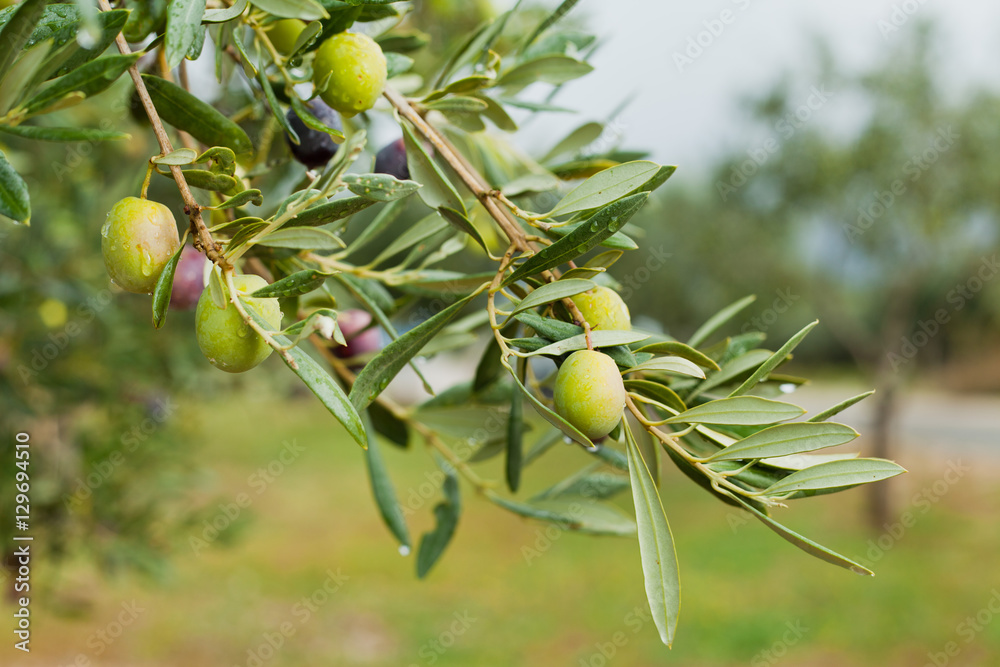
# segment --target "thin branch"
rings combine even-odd
[[[466,187],[474,194],[517,250],[532,253],[537,252],[537,247],[529,241],[528,237],[509,211],[501,207],[496,198],[497,190],[489,187],[478,173],[448,139],[426,121],[404,96],[387,86],[384,91],[384,95],[401,116],[412,123],[424,138],[431,143],[434,148],[462,180]],[[567,298],[562,301],[576,324],[584,328],[589,342],[590,330],[589,324],[572,299]],[[541,273],[547,282],[555,282],[559,277],[559,272],[555,269]]]
[[[214,241],[202,217],[200,206],[195,199],[185,179],[182,169],[178,166],[171,165],[170,170],[185,205],[185,212],[189,218],[191,230],[195,238],[195,246],[201,249],[211,261],[217,264],[224,270],[231,267],[223,256],[221,246]],[[173,147],[154,106],[137,67],[133,64],[128,71],[151,124],[162,154],[167,154],[173,151]],[[116,45],[123,56],[132,53],[124,36],[120,32],[116,38]],[[101,11],[112,11],[108,0],[98,0]]]

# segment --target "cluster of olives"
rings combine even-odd
[[[102,229],[102,248],[106,267],[113,281],[126,291],[151,294],[165,266],[178,249],[180,241],[174,217],[165,205],[129,196],[113,206]],[[386,59],[377,43],[365,35],[344,32],[328,38],[319,46],[313,62],[314,82],[319,98],[309,102],[310,111],[328,128],[342,129],[341,116],[348,118],[371,108],[381,94],[387,77]],[[210,267],[205,258],[192,247],[183,250],[175,272],[170,306],[183,310],[196,306],[196,334],[200,349],[212,364],[227,372],[243,372],[253,368],[269,356],[273,350],[243,319],[230,301],[223,309],[216,306],[204,281]],[[627,396],[616,362],[603,353],[589,349],[574,352],[561,364],[555,380],[554,400],[557,413],[591,439],[603,438],[621,422]],[[593,330],[628,330],[631,326],[629,311],[619,295],[607,287],[597,287],[572,299]],[[287,118],[299,141],[286,137],[294,158],[311,170],[324,166],[337,153],[337,145],[329,134],[309,127],[290,109]],[[379,349],[379,331],[371,325],[371,314],[360,310],[346,310],[339,314],[339,325],[348,345],[335,349],[336,355],[347,360]],[[255,298],[248,296],[267,284],[257,275],[235,275],[232,284],[245,306],[275,330],[280,326],[282,316],[277,298]],[[377,152],[374,170],[402,180],[410,177],[403,139],[398,139]],[[289,56],[306,24],[294,18],[272,22],[266,31],[277,52]]]
[[[174,216],[164,204],[134,197],[127,197],[112,207],[102,228],[102,250],[106,269],[113,282],[128,292],[148,294],[153,291],[163,271],[181,244]],[[207,260],[192,247],[184,247],[175,271],[170,304],[176,309],[190,309],[196,302],[196,336],[201,350],[213,365],[228,372],[242,372],[253,368],[269,356],[272,350],[261,337],[245,323],[234,305],[228,301],[224,310],[216,307],[204,282]],[[266,281],[256,275],[236,275],[234,279],[234,286],[246,305],[273,328],[279,328],[281,316],[277,298],[248,298],[249,294],[266,285]]]
[[[621,421],[626,401],[626,391],[617,365],[608,355],[592,350],[580,350],[570,355],[561,365],[556,377],[554,389],[554,400],[556,412],[568,422],[591,439],[599,439],[610,433]],[[598,287],[572,298],[578,309],[594,330],[631,330],[630,312],[619,295],[608,287]]]
[[[387,76],[387,63],[380,46],[366,35],[343,32],[326,39],[317,50],[313,63],[313,81],[319,96],[306,104],[310,112],[329,129],[342,130],[341,116],[348,118],[372,108],[383,91]],[[327,164],[337,153],[338,145],[328,133],[308,127],[291,108],[285,115],[298,140],[286,134],[286,141],[294,158],[309,169],[317,169]],[[387,145],[377,153],[374,170],[404,180],[409,179],[404,142],[400,139]],[[299,19],[283,19],[270,24],[266,30],[272,44],[279,53],[290,54],[306,24]]]

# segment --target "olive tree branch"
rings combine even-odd
[[[222,254],[221,246],[214,241],[201,215],[201,209],[194,197],[179,166],[171,165],[170,170],[185,205],[184,209],[189,218],[191,230],[195,238],[195,246],[203,251],[209,259],[225,270],[232,267]],[[173,147],[150,97],[136,65],[132,64],[128,71],[151,124],[161,151],[165,155],[173,151]],[[132,52],[124,36],[120,32],[116,37],[116,45],[124,56]],[[98,0],[101,11],[112,11],[108,0]]]
[[[640,408],[636,404],[630,395],[626,395],[626,404],[632,414],[648,432],[659,440],[664,446],[677,454],[707,478],[715,489],[728,495],[737,494],[749,498],[757,495],[728,480],[728,475],[714,470],[696,457],[692,456],[677,440],[677,434],[668,434],[657,428],[656,422],[650,421]],[[774,505],[779,504],[766,497],[760,497],[755,499],[768,505]]]

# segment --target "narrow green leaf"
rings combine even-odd
[[[399,180],[389,174],[347,174],[341,179],[352,193],[374,201],[383,202],[388,202],[404,198],[417,190],[421,187],[420,183],[410,180]]]
[[[672,535],[656,486],[627,424],[625,430],[630,478],[636,514],[641,559],[646,593],[653,619],[662,641],[668,647],[672,645],[680,609],[681,593],[676,553]]]
[[[238,180],[232,176],[201,169],[189,169],[184,171],[184,176],[189,186],[196,188],[223,193],[228,193],[234,191],[240,184]]]
[[[177,67],[185,57],[197,41],[199,32],[204,33],[204,29],[201,24],[206,7],[206,0],[171,0],[168,5],[167,10],[166,43],[165,51],[167,61],[171,69]]]
[[[563,0],[557,8],[543,19],[527,39],[519,46],[519,52],[522,53],[540,36],[574,7],[580,0]]]
[[[104,90],[120,77],[138,58],[141,54],[119,55],[121,54],[102,57],[90,62],[55,80],[40,91],[25,103],[27,114],[33,114],[58,106],[58,103],[69,95],[75,94],[90,97]]]
[[[859,456],[859,452],[845,452],[847,453],[823,454],[796,454],[770,458],[762,459],[758,462],[766,466],[782,470],[797,471],[828,462],[855,459]]]
[[[223,311],[227,306],[228,302],[227,291],[225,286],[222,281],[221,275],[221,271],[216,265],[209,273],[209,279],[208,284],[209,294],[214,306]]]
[[[364,419],[365,430],[368,437],[368,445],[366,453],[366,460],[370,484],[377,507],[384,522],[401,546],[401,552],[408,553],[411,547],[411,542],[408,528],[391,479],[380,450],[380,445],[375,435],[374,429],[366,411]]]
[[[111,140],[126,140],[132,138],[130,134],[124,132],[74,127],[53,127],[30,125],[8,126],[0,124],[0,131],[29,139],[59,142],[85,142]]]
[[[660,165],[649,161],[634,161],[621,164],[602,171],[589,178],[571,191],[547,215],[563,215],[605,206],[624,197],[647,181],[660,170]]]
[[[648,353],[656,355],[669,355],[681,357],[693,362],[702,367],[717,371],[721,369],[716,362],[701,352],[683,343],[675,341],[662,341],[640,347],[635,351],[638,353]]]
[[[0,114],[5,113],[13,107],[16,101],[23,96],[31,94],[40,81],[46,68],[44,64],[49,55],[52,46],[52,42],[44,42],[25,51],[14,63],[10,69],[2,79],[0,86]]]
[[[494,504],[523,517],[552,523],[564,530],[587,534],[604,535],[626,535],[635,533],[635,524],[615,508],[600,503],[562,498],[523,502],[519,502],[495,496],[490,498]]]
[[[461,312],[461,310],[482,290],[479,290],[449,306],[412,329],[389,344],[373,359],[364,368],[358,376],[350,392],[351,401],[359,409],[364,409],[387,387],[389,383],[410,360],[442,329]]]
[[[398,254],[426,241],[448,227],[448,223],[437,213],[432,213],[413,224],[381,251],[370,264],[376,266]]]
[[[328,126],[317,118],[308,108],[306,104],[295,94],[290,97],[292,107],[296,113],[306,126],[312,129],[323,132],[329,135],[338,143],[342,143],[346,140],[343,132],[334,128]]]
[[[499,87],[504,87],[514,89],[519,89],[531,83],[542,82],[554,85],[559,85],[588,74],[593,70],[592,66],[575,58],[564,55],[548,55],[519,64],[503,73],[495,84]]]
[[[660,383],[645,379],[640,380],[636,379],[625,379],[624,384],[628,391],[634,391],[646,397],[656,401],[678,412],[683,412],[687,409],[684,401],[669,387]]]
[[[600,245],[607,248],[618,250],[634,250],[638,249],[638,245],[633,239],[618,231],[600,242]],[[559,240],[571,234],[587,224],[587,221],[579,223],[569,224],[562,227],[546,229],[544,232],[548,237],[554,240]]]
[[[777,457],[813,451],[845,444],[857,438],[859,434],[849,426],[832,422],[816,423],[801,423],[781,424],[764,429],[729,446],[708,457],[708,460],[744,460]]]
[[[251,203],[255,206],[259,206],[263,204],[263,196],[260,190],[254,189],[249,189],[241,192],[225,201],[217,206],[213,207],[215,210],[219,210],[241,207]]]
[[[698,347],[711,335],[740,312],[756,300],[756,296],[750,295],[739,300],[724,308],[708,320],[692,335],[687,344],[694,348]]]
[[[0,79],[8,74],[12,64],[33,35],[35,27],[41,19],[46,7],[46,0],[24,0],[19,3],[0,33]]]
[[[318,250],[336,250],[346,247],[343,241],[336,235],[324,229],[311,227],[293,227],[289,228],[282,228],[270,233],[266,237],[254,240],[255,245],[284,248]]]
[[[424,578],[439,559],[450,542],[457,526],[461,510],[460,494],[457,476],[454,470],[450,465],[445,464],[441,466],[445,476],[442,486],[444,500],[436,505],[434,509],[435,521],[435,528],[423,535],[418,549],[416,568],[418,578]]]
[[[705,374],[703,370],[694,363],[681,357],[668,357],[656,357],[629,369],[629,372],[667,372],[680,374],[700,378],[704,378]]]
[[[822,463],[791,474],[770,486],[764,491],[767,496],[776,497],[799,491],[851,486],[880,481],[906,472],[906,470],[894,462],[882,459],[866,458],[858,458]]]
[[[284,224],[283,229],[298,227],[315,227],[346,219],[355,214],[375,204],[373,200],[355,196],[337,199],[327,203],[311,207],[299,213]],[[344,225],[338,225],[338,229]]]
[[[474,96],[484,102],[488,106],[482,114],[487,118],[500,130],[508,132],[515,132],[518,128],[517,124],[506,111],[502,104],[487,95],[477,92]]]
[[[809,418],[807,421],[816,423],[825,421],[870,396],[875,393],[875,390],[871,390],[848,399]]]
[[[771,357],[772,352],[762,349],[753,349],[721,365],[721,370],[712,374],[692,391],[688,398],[689,402],[695,397],[714,388],[730,381],[762,363]]]
[[[248,0],[236,0],[232,6],[218,9],[209,9],[205,11],[201,21],[204,23],[224,23],[232,20],[242,15],[248,5]]]
[[[291,347],[288,351],[291,361],[280,355],[286,364],[319,399],[331,414],[340,422],[355,441],[363,448],[368,447],[368,436],[361,418],[340,386],[319,363],[299,347]],[[260,318],[252,308],[246,310],[260,326],[267,327],[270,326]],[[279,345],[288,346],[291,342],[284,336],[275,334],[274,339]]]
[[[488,254],[489,250],[485,240],[479,231],[465,215],[453,209],[443,206],[437,209],[442,218],[458,230],[470,236]]]
[[[213,107],[199,99],[182,88],[161,78],[143,73],[143,78],[155,107],[163,120],[176,128],[187,132],[204,144],[210,146],[224,146],[230,148],[238,155],[253,153],[252,143],[242,128]]]
[[[603,208],[564,237],[536,253],[519,266],[502,283],[508,285],[516,281],[575,259],[598,245],[621,229],[630,218],[644,205],[648,198],[648,193],[643,193],[621,199]]]
[[[648,335],[636,332],[611,330],[595,330],[590,333],[591,342],[594,348],[600,348],[626,345],[646,339]],[[541,355],[558,356],[573,351],[587,349],[588,347],[586,334],[579,334],[548,345],[530,353],[531,356]]]
[[[585,292],[594,288],[596,284],[587,280],[574,280],[562,280],[552,283],[548,283],[534,290],[517,305],[512,312],[513,315],[544,305]]]
[[[445,207],[467,214],[467,210],[455,187],[419,141],[408,123],[402,123],[403,132],[409,170],[413,179],[422,185],[418,192],[422,200],[430,207],[434,209]]]
[[[26,225],[30,224],[31,209],[27,186],[22,178],[10,164],[4,153],[0,150],[0,214],[15,221]]]
[[[604,125],[591,121],[578,127],[560,141],[541,158],[540,162],[545,164],[566,153],[575,153],[600,138],[604,130]]]
[[[739,496],[732,496],[736,501],[773,531],[784,539],[807,553],[827,562],[850,570],[856,574],[872,576],[873,572],[857,563],[829,549],[798,534],[762,513]]]
[[[300,144],[300,139],[288,120],[287,116],[280,106],[264,68],[258,70],[257,79],[260,85],[269,109],[286,135],[296,144]]]
[[[313,0],[250,0],[251,4],[274,16],[285,18],[297,18],[306,21],[312,21],[330,17],[323,5]]]
[[[376,401],[369,405],[367,412],[371,415],[371,421],[376,432],[398,447],[405,449],[409,446],[409,430],[406,424]]]
[[[564,480],[541,492],[532,498],[532,501],[561,497],[573,497],[598,500],[610,498],[631,487],[629,477],[609,472],[594,472],[601,464],[595,463]]]
[[[739,387],[732,392],[730,396],[740,396],[749,392],[760,382],[764,380],[771,371],[786,360],[789,355],[812,329],[817,325],[819,321],[813,321],[797,333],[772,355]]]
[[[312,269],[308,269],[291,274],[273,283],[259,289],[249,296],[256,298],[282,298],[301,295],[312,291],[322,285],[331,274]]]
[[[156,164],[171,166],[182,166],[195,163],[199,154],[194,150],[186,147],[176,149],[165,155],[154,157],[151,161]]]
[[[697,423],[723,425],[752,425],[769,424],[786,421],[800,416],[805,413],[804,409],[793,404],[752,396],[742,396],[712,401],[690,409],[666,420],[666,423]]]
[[[523,457],[523,400],[521,390],[515,385],[511,385],[511,394],[510,411],[507,423],[507,434],[505,468],[505,477],[508,487],[512,492],[516,492],[520,486]],[[518,362],[519,373],[527,366],[522,359]]]
[[[165,266],[158,279],[154,289],[152,301],[152,311],[153,325],[155,329],[161,328],[165,321],[172,291],[172,285],[177,265],[185,246],[181,245]]]

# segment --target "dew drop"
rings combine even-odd
[[[795,383],[784,383],[779,386],[780,391],[784,393],[791,393],[795,391],[796,387]]]
[[[152,275],[154,271],[154,264],[153,259],[149,252],[146,248],[140,246],[140,270],[143,275],[148,277]]]
[[[593,453],[598,451],[599,447],[596,445],[591,445],[589,446],[585,446],[586,451]]]
[[[237,332],[238,336],[241,338],[246,338],[248,334],[248,327],[244,326],[245,327],[240,327]]]
[[[102,237],[107,238],[109,234],[110,228],[110,222],[106,222],[102,227],[101,229],[101,233]]]
[[[400,545],[398,549],[400,555],[404,557],[408,556],[409,555],[411,551],[409,547],[405,545]]]

